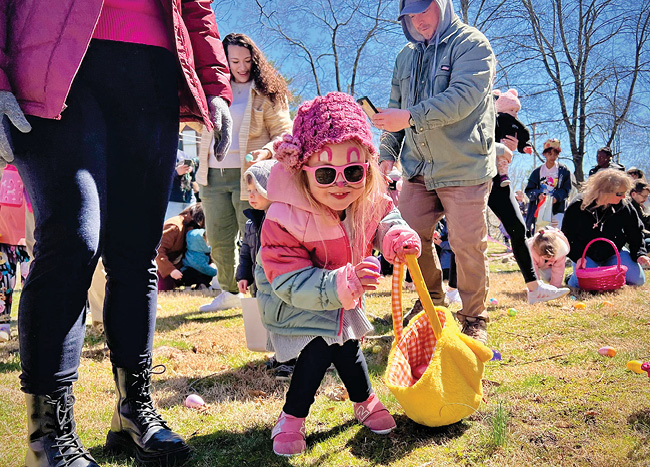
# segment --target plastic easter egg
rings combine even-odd
[[[493,352],[493,356],[491,359],[491,361],[500,361],[502,360],[502,356],[500,352],[498,350],[494,349],[491,351]]]
[[[381,264],[378,258],[374,256],[369,256],[365,258],[364,259],[363,261],[372,263],[376,266],[373,268],[377,271],[375,272],[380,272],[381,268]]]
[[[642,363],[642,362],[638,360],[627,361],[626,367],[631,371],[638,374],[642,374],[645,372],[641,369]]]
[[[603,301],[602,304],[602,306],[609,306],[607,307],[613,306],[613,302],[609,301]]]
[[[380,345],[376,345],[372,347],[372,352],[375,354],[377,354],[381,352],[382,351],[382,347]]]
[[[494,306],[498,305],[498,300],[495,298],[491,298],[490,297],[489,302],[491,305],[496,305]]]
[[[649,378],[650,376],[650,362],[643,362],[641,366],[641,370],[648,373]]]
[[[189,408],[195,408],[193,409],[199,408],[205,406],[205,402],[204,401],[199,395],[195,394],[191,394],[186,398],[185,402],[185,406]]]
[[[0,342],[5,342],[9,341],[10,337],[9,333],[8,333],[5,331],[0,331]]]
[[[428,366],[427,364],[422,364],[418,366],[413,368],[412,369],[412,374],[415,379],[420,379],[426,370]]]
[[[253,161],[253,157],[251,153],[248,153],[245,157],[245,161],[247,162],[251,162]]]
[[[509,308],[507,311],[509,316],[512,317],[516,316],[517,312],[518,311],[514,308]]]
[[[615,356],[617,351],[613,348],[610,346],[604,346],[599,349],[598,352],[600,355],[610,357],[610,358]]]
[[[570,297],[571,300],[577,300],[577,297],[576,297],[572,295]]]
[[[582,310],[586,309],[586,304],[582,302],[577,302],[577,303],[573,305],[573,308],[577,310]]]

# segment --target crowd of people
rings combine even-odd
[[[507,169],[515,152],[533,152],[527,127],[518,119],[521,104],[517,90],[492,91],[497,61],[485,35],[457,18],[451,0],[399,1],[399,19],[408,43],[396,57],[388,104],[369,119],[351,95],[335,91],[302,103],[291,120],[287,83],[248,36],[232,32],[221,41],[209,1],[87,1],[72,10],[51,9],[43,0],[28,0],[1,17],[0,36],[6,39],[0,54],[0,161],[4,167],[0,194],[0,341],[11,339],[10,312],[18,269],[24,281],[19,308],[20,382],[29,419],[26,466],[98,466],[75,432],[73,384],[78,376],[87,308],[102,327],[110,354],[117,400],[106,444],[111,451],[132,453],[138,462],[180,466],[191,456],[189,446],[158,414],[151,399],[152,350],[158,292],[186,288],[221,290],[200,312],[238,308],[245,293],[256,297],[273,358],[268,365],[290,381],[284,406],[272,431],[274,453],[285,457],[305,451],[305,421],[325,372],[333,365],[348,391],[356,419],[375,433],[386,434],[395,428],[395,421],[373,390],[359,340],[373,328],[364,312],[364,292],[376,290],[381,272],[368,257],[379,253],[387,263],[403,262],[407,253],[418,255],[428,293],[435,305],[461,304],[456,316],[465,334],[487,344],[489,315],[486,305],[489,283],[486,215],[488,206],[500,220],[524,280],[529,304],[557,299],[580,287],[577,270],[621,263],[626,266],[625,282],[636,287],[646,281],[643,266],[649,266],[650,214],[646,208],[650,187],[639,169],[624,170],[608,147],[600,148],[586,183],[577,190],[568,167],[560,162],[561,141],[549,138],[541,151],[546,162],[533,170],[523,191],[514,188]],[[204,127],[198,158],[187,158],[178,148],[180,121],[199,121]],[[379,149],[372,142],[371,124],[382,132]],[[140,182],[129,183],[124,170],[125,160]],[[419,299],[405,318],[406,323],[423,309]],[[568,257],[574,273],[564,278]],[[140,209],[126,209],[137,198]]]

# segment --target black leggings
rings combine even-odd
[[[303,418],[308,415],[310,406],[313,404],[316,393],[329,366],[333,363],[348,392],[351,402],[363,402],[370,397],[372,390],[365,359],[358,340],[348,340],[342,345],[328,345],[322,337],[316,337],[301,352],[296,363],[283,410],[286,413],[295,417]]]
[[[526,230],[525,223],[518,205],[510,186],[500,187],[498,176],[493,179],[492,187],[488,201],[488,205],[504,226],[510,238],[513,254],[526,283],[536,281],[537,277],[534,268],[529,250],[525,242],[526,238]],[[452,256],[450,271],[449,286],[456,288],[456,277],[455,256]]]

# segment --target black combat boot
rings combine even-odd
[[[38,395],[26,394],[26,399],[28,422],[28,449],[25,462],[26,467],[100,467],[90,454],[83,446],[76,432],[73,410],[74,398],[71,387],[67,387],[53,395]]]
[[[108,451],[117,452],[126,452],[134,456],[138,463],[149,466],[178,466],[183,464],[189,459],[191,452],[189,447],[181,437],[172,431],[154,408],[150,392],[152,368],[150,362],[135,370],[129,370],[113,366],[113,372],[118,398],[116,409],[112,418],[111,429],[107,436],[106,447]]]

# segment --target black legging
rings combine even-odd
[[[524,279],[526,283],[538,280],[534,269],[530,252],[525,242],[526,238],[526,230],[525,223],[516,200],[510,186],[501,187],[499,183],[498,176],[494,176],[492,186],[488,201],[488,206],[494,213],[504,226],[510,238],[513,253]],[[450,270],[449,286],[455,288],[457,284],[455,261],[455,255],[452,255],[452,260]]]

